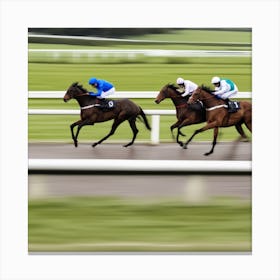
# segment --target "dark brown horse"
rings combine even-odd
[[[240,108],[237,112],[233,113],[229,113],[227,107],[226,102],[222,99],[217,99],[215,95],[212,94],[211,90],[206,87],[202,86],[197,88],[193,93],[189,100],[188,99],[188,104],[193,104],[199,100],[203,103],[207,113],[206,115],[207,123],[204,127],[195,131],[188,141],[185,143],[184,148],[187,148],[188,143],[192,140],[195,135],[206,130],[210,129],[214,129],[214,135],[211,150],[203,155],[208,155],[213,153],[217,138],[219,127],[224,127],[235,126],[242,138],[247,138],[242,128],[242,124],[246,123],[245,124],[248,129],[252,132],[252,106],[250,102],[244,101],[240,101]]]
[[[172,84],[168,84],[162,88],[154,101],[158,104],[166,98],[170,98],[174,104],[176,110],[177,122],[170,126],[171,134],[174,139],[173,129],[178,127],[177,133],[176,140],[179,145],[183,147],[183,142],[179,140],[179,135],[186,136],[179,130],[183,127],[189,125],[201,123],[206,121],[205,116],[205,109],[202,109],[198,103],[198,109],[196,109],[187,104],[187,98],[180,95],[183,93],[178,92],[178,87]]]
[[[68,89],[63,99],[66,102],[73,98],[76,99],[80,106],[81,111],[80,114],[80,120],[77,121],[70,125],[71,132],[72,138],[74,142],[75,147],[79,146],[77,138],[81,128],[86,125],[94,125],[95,123],[104,122],[110,120],[114,120],[111,130],[108,135],[92,145],[94,147],[113,135],[118,126],[123,122],[127,120],[129,123],[133,133],[133,139],[127,144],[123,147],[127,147],[133,144],[138,133],[138,130],[136,126],[136,119],[142,117],[144,121],[146,128],[150,130],[151,129],[145,114],[141,108],[137,105],[128,99],[115,100],[115,106],[111,110],[103,111],[98,106],[97,98],[89,95],[88,91],[76,82],[71,85]],[[78,126],[75,136],[74,133],[74,126]]]

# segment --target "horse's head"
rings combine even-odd
[[[82,87],[83,86],[78,83],[79,82],[75,82],[69,87],[65,94],[63,99],[65,103],[71,99],[75,98],[79,96],[86,95],[88,94],[88,91]]]
[[[213,97],[214,99],[214,96],[211,89],[208,87],[203,85],[199,87],[198,87],[192,94],[187,103],[190,104],[192,104],[198,101],[204,102],[206,100]]]
[[[187,103],[189,104],[193,104],[200,100],[201,96],[201,93],[202,89],[203,88],[199,87],[195,90],[194,90]]]
[[[170,84],[168,84],[162,88],[157,96],[154,102],[158,104],[166,98],[175,98],[180,96],[180,93],[178,92],[179,88],[174,85]]]

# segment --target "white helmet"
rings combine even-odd
[[[213,77],[211,81],[212,84],[215,84],[220,82],[221,81],[219,77]]]
[[[184,84],[184,79],[179,77],[176,82],[177,82],[178,85],[183,84]]]

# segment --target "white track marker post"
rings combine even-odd
[[[49,196],[48,189],[47,181],[46,176],[42,175],[31,175],[33,176],[29,176],[28,181],[29,179],[28,188],[28,198],[31,199],[36,199],[45,198]]]
[[[152,119],[151,132],[151,142],[154,146],[155,145],[159,144],[160,126],[160,115],[152,115]]]
[[[197,175],[188,175],[186,180],[186,184],[184,192],[184,200],[187,204],[192,205],[200,205],[206,203],[208,199],[206,183],[204,177]]]

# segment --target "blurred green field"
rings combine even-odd
[[[152,63],[146,64],[94,64],[90,65],[86,64],[58,64],[36,63],[29,63],[28,72],[28,91],[67,90],[71,83],[78,81],[89,89],[88,79],[93,76],[99,77],[112,82],[118,91],[159,91],[166,83],[175,83],[177,78],[180,77],[191,80],[200,85],[203,84],[211,86],[211,77],[216,75],[232,79],[237,84],[240,91],[251,91],[251,77],[252,75],[250,58],[224,58],[220,61],[211,62],[209,58],[204,60],[203,64],[200,58],[198,63],[174,64],[156,64]]]
[[[129,36],[122,37],[121,40],[104,40],[100,39],[95,41],[79,40],[73,40],[69,39],[65,40],[60,40],[59,44],[52,40],[52,44],[48,43],[40,44],[38,38],[36,44],[33,38],[29,44],[29,48],[34,49],[93,49],[158,49],[181,50],[195,49],[200,50],[200,49],[209,50],[252,50],[252,45],[251,30],[209,30],[211,29],[202,30],[178,29],[171,31],[158,34],[152,34]],[[131,40],[129,41],[123,41],[125,40]]]
[[[70,198],[58,198],[29,201],[28,221],[29,225],[28,236],[29,252],[44,251],[117,252],[144,252],[159,252],[163,251],[172,252],[251,252],[251,205],[247,202],[235,200],[219,200],[212,204],[195,206],[187,205],[182,201],[159,201],[123,200],[111,197],[102,198],[92,197],[74,197]]]

